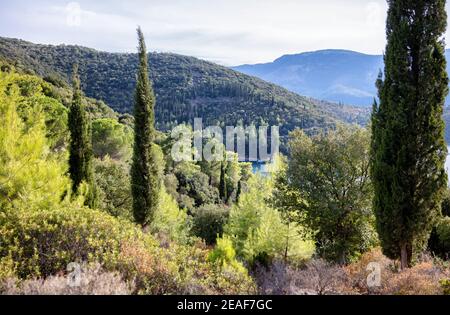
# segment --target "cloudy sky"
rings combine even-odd
[[[76,44],[113,52],[134,52],[136,46],[135,31],[136,25],[141,25],[145,33],[149,50],[163,52],[172,52],[194,56],[230,66],[246,63],[269,62],[282,55],[331,48],[349,49],[372,54],[381,54],[385,44],[384,26],[386,15],[386,7],[385,0],[128,0],[82,0],[75,2],[60,0],[44,0],[40,1],[20,0],[0,0],[0,36],[20,38],[38,43],[59,44]]]

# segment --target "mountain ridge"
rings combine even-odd
[[[284,87],[291,91],[303,95],[328,101],[363,107],[370,107],[377,96],[375,83],[379,73],[384,67],[384,60],[383,55],[361,53],[357,51],[342,49],[326,49],[295,54],[286,54],[276,59],[272,62],[240,65],[232,68],[243,73],[254,76]],[[446,50],[447,59],[450,60],[450,50]],[[450,74],[450,63],[447,69]]]
[[[302,128],[309,132],[330,128],[340,121],[345,122],[366,123],[368,116],[368,112],[357,108],[321,101],[298,95],[278,86],[219,65],[192,57],[168,53],[150,53],[149,58],[151,78],[154,86],[157,102],[156,114],[158,123],[157,127],[163,131],[171,129],[175,125],[192,121],[194,117],[202,117],[206,125],[235,125],[239,122],[246,124],[261,124],[280,125],[280,132],[284,138],[295,128]],[[83,89],[87,96],[104,101],[115,110],[122,113],[128,113],[132,111],[135,81],[135,74],[137,70],[137,53],[110,53],[75,45],[42,45],[20,40],[0,37],[0,57],[15,63],[43,77],[55,77],[68,83],[73,62],[78,63]]]

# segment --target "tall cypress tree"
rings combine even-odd
[[[385,53],[385,64],[384,79],[381,73],[377,82],[380,104],[375,103],[372,118],[372,156],[371,171],[375,191],[374,208],[377,220],[377,228],[384,254],[393,259],[400,259],[402,268],[406,268],[410,266],[415,255],[424,248],[438,212],[444,189],[447,185],[447,178],[444,166],[447,153],[444,137],[443,106],[448,90],[448,81],[444,51],[445,44],[442,38],[446,28],[445,0],[388,0],[389,6],[387,24],[387,45]]]
[[[155,116],[154,112],[155,102],[155,98],[149,77],[148,68],[148,60],[144,36],[140,28],[137,29],[139,44],[139,68],[137,76],[137,83],[135,95],[134,115],[135,121],[135,135],[133,161],[131,171],[131,181],[133,201],[133,212],[135,221],[144,227],[151,223],[159,203],[159,195],[161,187],[161,180],[159,177],[159,168],[155,153],[155,146],[154,142],[155,138]]]
[[[97,192],[95,184],[92,161],[93,157],[91,130],[91,123],[82,101],[82,94],[78,72],[78,66],[74,64],[73,71],[73,98],[68,117],[68,123],[71,136],[69,154],[69,171],[72,182],[72,190],[76,193],[80,193],[80,187],[82,183],[86,184],[88,189],[85,202],[88,207],[95,208],[97,205]]]
[[[219,187],[219,194],[220,198],[223,202],[227,202],[228,196],[225,177],[226,173],[225,164],[223,161],[221,164],[220,178]]]

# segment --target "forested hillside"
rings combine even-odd
[[[153,81],[157,102],[156,108],[157,128],[161,130],[167,130],[177,124],[190,121],[195,117],[202,117],[206,125],[219,124],[235,125],[241,121],[245,123],[280,125],[281,136],[287,136],[288,132],[298,127],[310,131],[327,128],[339,121],[366,123],[369,111],[306,98],[290,92],[280,87],[217,65],[191,57],[164,53],[153,53],[149,55],[150,75]],[[60,46],[38,45],[19,40],[0,38],[0,56],[13,63],[17,67],[27,69],[42,77],[55,81],[67,81],[73,63],[78,63],[83,89],[87,96],[104,101],[115,110],[122,113],[131,113],[137,66],[137,54],[117,54],[102,52],[77,46]]]

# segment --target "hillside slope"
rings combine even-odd
[[[150,53],[151,74],[157,99],[156,115],[158,129],[168,130],[176,124],[184,122],[191,122],[194,117],[202,117],[205,125],[218,124],[234,125],[240,121],[247,125],[251,123],[259,124],[264,123],[281,126],[281,136],[286,136],[289,131],[299,127],[311,132],[319,128],[328,128],[338,121],[364,123],[369,113],[365,110],[316,100],[300,96],[285,89],[258,79],[218,65],[191,57],[164,53]],[[138,62],[136,54],[123,54],[100,52],[92,49],[76,46],[62,46],[39,45],[15,39],[0,38],[0,56],[20,67],[29,69],[40,76],[56,80],[68,81],[73,63],[79,63],[83,89],[87,96],[104,101],[115,110],[122,113],[128,113],[132,111],[135,76]]]
[[[369,55],[347,50],[323,50],[283,56],[270,63],[251,65],[244,65],[232,68],[243,73],[255,76],[272,83],[277,84],[299,94],[334,102],[340,102],[353,105],[370,107],[377,94],[375,84],[379,71],[384,68],[383,55]],[[450,60],[450,52],[446,51],[447,59]],[[450,64],[448,70],[450,71]]]

